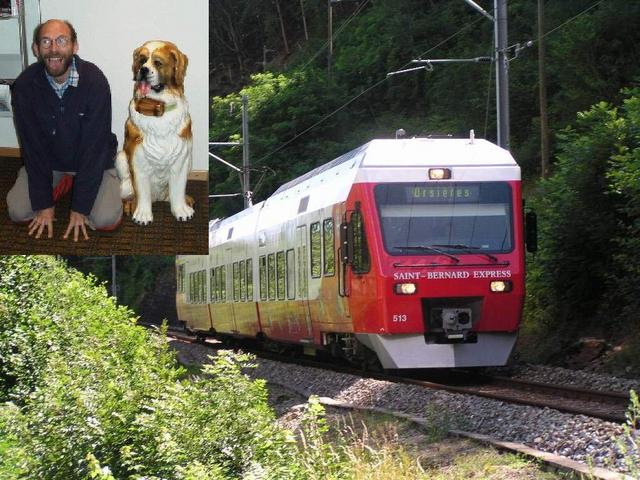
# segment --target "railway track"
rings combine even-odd
[[[588,416],[618,423],[624,423],[626,419],[625,413],[630,401],[629,393],[585,389],[572,386],[529,381],[499,376],[480,375],[462,370],[453,372],[445,377],[439,375],[437,381],[433,381],[433,375],[428,373],[421,378],[377,372],[367,372],[351,367],[322,362],[306,357],[292,357],[264,351],[242,348],[261,357],[282,362],[293,363],[306,366],[337,371],[387,381],[408,384],[455,393],[485,397],[505,402],[553,409],[568,413]],[[172,331],[167,334],[179,340],[195,343],[198,341],[195,337]],[[205,342],[207,346],[214,347],[215,343]]]
[[[624,424],[626,420],[626,410],[630,401],[630,395],[620,392],[593,390],[564,385],[536,382],[497,376],[483,375],[472,375],[464,385],[459,385],[460,377],[451,382],[444,381],[438,382],[400,377],[398,381],[452,392],[479,396],[507,402],[533,406],[541,408],[550,408],[567,413],[578,414]]]

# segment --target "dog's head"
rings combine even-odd
[[[147,84],[153,90],[157,92],[161,91],[166,87],[176,90],[182,95],[184,89],[183,83],[188,63],[188,57],[179,50],[174,43],[166,41],[148,41],[133,52],[133,63],[132,68],[135,82]]]

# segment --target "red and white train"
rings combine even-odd
[[[249,338],[298,348],[306,353],[324,352],[363,364],[377,360],[385,368],[425,368],[505,365],[514,347],[523,309],[525,273],[525,246],[520,169],[509,152],[489,142],[471,139],[438,139],[422,138],[372,141],[283,185],[268,199],[224,220],[211,222],[209,256],[178,256],[177,261],[177,317],[198,334]]]

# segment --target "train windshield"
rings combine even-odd
[[[392,255],[431,255],[445,252],[456,255],[468,253],[503,253],[513,250],[512,207],[511,187],[506,182],[450,183],[424,183],[402,183],[382,184],[375,186],[375,197],[380,219],[385,250]]]

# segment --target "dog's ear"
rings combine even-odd
[[[136,81],[137,79],[138,71],[138,59],[140,55],[140,53],[143,48],[143,46],[136,48],[133,53],[132,69],[133,75],[133,80]]]
[[[171,48],[171,54],[174,60],[174,69],[173,76],[178,87],[182,87],[184,83],[184,79],[188,63],[188,57],[176,48]]]

